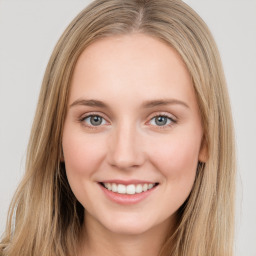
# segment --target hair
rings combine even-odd
[[[76,247],[84,220],[84,210],[73,194],[68,183],[65,171],[65,166],[62,162],[62,138],[63,126],[67,110],[67,103],[69,95],[71,78],[78,58],[87,46],[102,38],[138,33],[156,38],[164,42],[177,51],[182,58],[192,78],[201,116],[204,133],[204,142],[207,148],[208,157],[206,163],[199,163],[196,176],[192,190],[189,196],[178,212],[178,220],[175,232],[168,234],[159,255],[164,256],[229,256],[233,255],[234,213],[235,178],[235,154],[232,118],[227,88],[220,58],[215,42],[207,26],[194,10],[180,0],[96,0],[81,12],[66,29],[55,47],[48,64],[43,80],[27,152],[26,172],[15,194],[9,210],[7,225],[0,244],[0,256],[67,256],[76,255]]]

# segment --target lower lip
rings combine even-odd
[[[107,189],[101,185],[99,183],[99,185],[106,196],[112,201],[119,204],[125,205],[129,205],[136,204],[147,198],[151,194],[154,192],[157,186],[156,186],[151,189],[141,193],[129,195],[130,194],[121,194],[113,192]]]

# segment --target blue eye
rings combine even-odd
[[[168,125],[173,122],[175,122],[170,118],[169,117],[162,115],[158,115],[160,116],[156,116],[150,120],[150,124],[153,125],[160,126],[164,126]]]
[[[91,115],[89,116],[88,116],[82,119],[84,120],[81,120],[87,124],[87,125],[92,126],[98,126],[106,124],[106,120],[102,117],[98,115]]]

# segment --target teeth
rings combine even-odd
[[[126,186],[127,185],[112,183],[103,183],[104,187],[113,192],[121,194],[127,194],[132,195],[132,194],[145,192],[148,190],[153,188],[156,184],[157,183],[153,183],[147,184],[148,183],[142,184],[130,184]]]
[[[137,192],[135,193],[141,193],[142,191],[142,185],[140,184],[139,183],[136,187],[135,191]]]
[[[118,184],[117,188],[117,192],[120,194],[126,194],[126,186],[122,184]]]
[[[152,187],[155,185],[151,184],[148,184],[148,189],[154,188]]]
[[[133,185],[128,185],[126,188],[126,193],[129,194],[135,194],[135,185],[131,184]]]
[[[106,187],[108,190],[112,190],[112,186],[109,182],[108,184],[107,182]]]
[[[117,186],[114,182],[112,185],[112,190],[113,192],[117,192]]]
[[[148,190],[148,184],[144,184],[142,188],[142,189],[144,192]]]

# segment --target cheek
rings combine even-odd
[[[168,179],[177,180],[182,179],[189,180],[194,179],[195,174],[198,162],[198,158],[200,145],[200,139],[196,139],[192,135],[191,137],[185,136],[173,136],[173,138],[168,138],[159,142],[155,142],[151,152],[151,159],[154,164],[163,175]]]
[[[67,129],[67,126],[63,133],[62,148],[63,146],[64,159],[67,177],[70,186],[75,196],[80,203],[86,208],[93,202],[91,202],[90,191],[94,188],[93,175],[97,170],[101,164],[104,157],[104,150],[103,143],[97,140],[92,136],[85,136],[85,134],[74,129]]]
[[[165,140],[160,143],[154,143],[154,150],[151,151],[151,161],[158,171],[162,174],[163,178],[163,187],[164,191],[162,199],[163,204],[162,206],[168,216],[175,213],[178,210],[188,197],[190,193],[194,183],[198,162],[198,158],[200,143],[192,137],[178,137],[169,140]]]
[[[82,133],[70,133],[64,130],[63,139],[63,144],[62,142],[63,147],[64,159],[67,172],[73,175],[83,176],[84,175],[89,175],[93,173],[98,167],[101,163],[104,156],[105,149],[101,140],[101,144],[99,140],[95,140],[94,136],[86,136]]]

